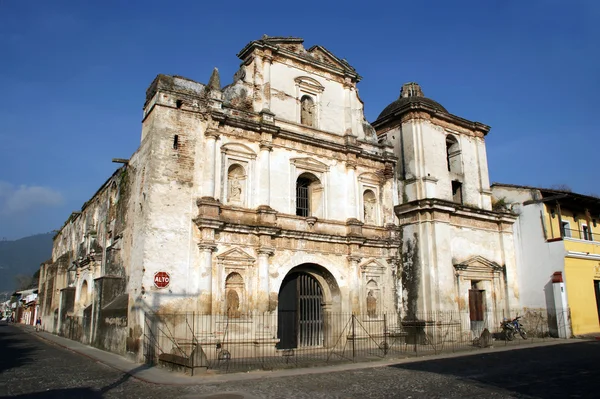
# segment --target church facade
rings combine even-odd
[[[233,320],[254,314],[275,314],[278,326],[262,326],[280,348],[292,348],[301,345],[323,345],[321,333],[308,341],[298,336],[303,319],[321,321],[318,328],[327,329],[326,315],[348,313],[367,318],[391,311],[408,320],[426,318],[427,312],[462,311],[472,327],[518,303],[511,214],[493,211],[484,141],[490,127],[452,115],[443,106],[425,97],[417,83],[403,85],[399,99],[388,106],[372,124],[366,121],[356,85],[361,79],[353,67],[321,46],[304,47],[302,38],[265,37],[247,44],[238,54],[242,63],[231,84],[222,88],[216,69],[206,85],[178,76],[158,75],[147,90],[144,107],[140,147],[80,211],[72,215],[55,237],[52,261],[42,267],[39,289],[45,326],[58,332],[66,330],[77,316],[77,338],[111,351],[139,353],[145,315],[184,312],[225,315]]]

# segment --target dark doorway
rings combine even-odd
[[[599,324],[600,322],[600,280],[594,280],[594,286],[596,301],[598,314],[599,320]]]
[[[289,349],[310,346],[321,346],[323,342],[323,315],[322,311],[323,295],[322,287],[317,280],[308,273],[298,272],[289,274],[284,280],[279,293],[278,304],[278,337],[281,341],[277,344],[278,349]]]
[[[485,291],[478,289],[469,289],[469,313],[471,324],[471,330],[476,331],[482,330],[484,327],[484,295]]]

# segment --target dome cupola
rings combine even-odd
[[[403,85],[401,89],[399,98],[387,106],[380,114],[377,119],[378,120],[402,111],[421,107],[434,110],[438,112],[449,113],[442,105],[435,101],[424,96],[423,92],[419,84],[414,82],[410,82]]]

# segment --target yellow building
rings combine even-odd
[[[570,335],[568,329],[575,335],[600,333],[600,198],[574,193],[569,191],[500,184],[493,184],[492,189],[497,207],[505,207],[520,215],[515,227],[516,250],[520,287],[519,297],[522,307],[547,308],[550,314],[556,314],[556,329],[559,336]]]

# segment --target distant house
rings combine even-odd
[[[38,315],[38,288],[33,288],[31,289],[23,290],[15,292],[14,294],[17,298],[17,304],[16,308],[15,321],[25,324],[34,325],[36,319]]]
[[[551,331],[562,337],[570,336],[570,327],[574,335],[600,332],[600,225],[600,199],[567,191],[501,184],[492,184],[492,191],[497,203],[509,207],[519,215],[518,222],[514,225],[520,290],[519,296],[522,307],[548,308]]]

